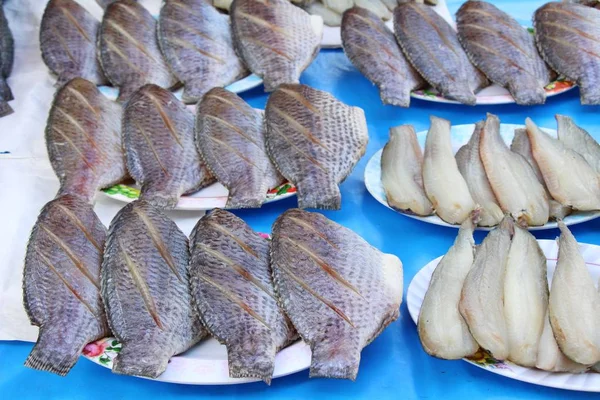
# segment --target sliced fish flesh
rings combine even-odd
[[[113,373],[156,378],[164,372],[171,357],[187,350],[206,335],[189,291],[188,265],[189,261],[188,239],[179,229],[161,210],[142,200],[136,200],[120,210],[111,223],[102,264],[101,292],[111,330],[122,345],[120,353],[113,361]]]
[[[297,336],[294,328],[277,304],[269,263],[269,241],[254,231],[242,220],[229,212],[217,209],[206,215],[199,221],[191,235],[191,257],[189,270],[193,297],[203,322],[211,334],[227,347],[229,374],[233,378],[250,377],[258,378],[270,383],[274,370],[275,354]]]
[[[533,19],[537,46],[543,58],[554,70],[576,82],[579,87],[582,104],[587,105],[600,104],[600,45],[597,40],[600,35],[600,10],[575,3],[559,2],[550,2],[536,10]]]
[[[600,210],[600,177],[580,154],[568,148],[560,141],[551,137],[540,129],[528,118],[526,122],[528,136],[531,143],[532,154],[543,175],[546,185],[553,198],[566,206],[570,206],[577,210]]]
[[[91,205],[72,195],[65,195],[57,198],[44,206],[32,231],[27,248],[23,280],[23,302],[31,323],[40,328],[37,342],[24,365],[35,369],[52,372],[62,376],[66,375],[76,363],[85,345],[90,342],[108,336],[109,330],[105,313],[100,294],[100,271],[104,244],[106,237],[106,229],[95,214]]]
[[[281,304],[302,338],[310,345],[312,352],[310,376],[351,379],[356,379],[360,361],[361,350],[372,341],[392,322],[398,318],[402,299],[403,283],[402,263],[396,256],[383,253],[370,245],[354,232],[328,219],[321,214],[292,209],[281,215],[274,224],[271,248],[271,263],[275,288]]]
[[[454,244],[442,259],[434,271],[427,291],[422,304],[418,320],[418,331],[421,344],[427,353],[438,358],[449,359],[460,359],[474,354],[479,349],[479,345],[472,336],[466,323],[459,311],[458,307],[465,278],[473,265],[475,249],[473,235],[475,224],[472,219],[468,218],[462,224]]]
[[[406,58],[396,41],[394,35],[377,15],[368,10],[355,6],[344,13],[341,31],[342,45],[346,54],[352,63],[374,84],[379,88],[383,103],[406,107],[410,105],[410,91],[423,87],[425,83],[423,79]]]
[[[493,191],[503,211],[510,213],[521,225],[536,226],[543,225],[549,220],[549,200],[543,185],[539,182],[533,169],[524,157],[510,150],[500,135],[500,122],[497,116],[488,113],[485,124],[481,132],[480,145],[480,156]]]
[[[558,125],[558,138],[566,147],[578,153],[583,156],[590,166],[594,169],[597,174],[600,174],[600,144],[586,131],[575,124],[573,120],[569,117],[557,114],[556,118]]]
[[[123,140],[126,151],[128,169],[131,175],[141,186],[141,197],[156,206],[171,208],[175,207],[181,195],[196,191],[214,182],[213,178],[201,160],[194,143],[194,115],[171,92],[152,84],[144,86],[135,93],[128,102],[123,112]]]
[[[506,216],[499,226],[488,234],[475,253],[473,266],[465,279],[459,304],[459,310],[469,327],[471,334],[483,349],[488,350],[497,360],[505,360],[509,355],[509,339],[504,311],[505,274],[508,256],[514,231],[514,224],[511,216]]]
[[[425,191],[439,217],[450,224],[461,224],[475,208],[476,204],[471,196],[467,183],[460,172],[452,149],[451,138],[451,126],[449,121],[431,115],[430,120],[430,128],[427,135],[425,146],[423,168],[423,178]]]
[[[461,147],[458,151],[455,156],[459,171],[464,178],[474,201],[480,207],[479,220],[479,225],[484,226],[496,226],[503,218],[504,214],[497,201],[489,182],[482,162],[480,156],[480,143],[481,131],[484,125],[484,121],[480,121],[476,125],[473,133],[468,143]]]
[[[341,194],[338,186],[350,173],[356,164],[365,153],[368,140],[368,131],[365,117],[362,109],[345,105],[330,94],[304,85],[283,85],[269,97],[265,112],[266,124],[267,152],[280,173],[297,187],[298,205],[303,208],[341,209]]]
[[[8,101],[13,100],[13,95],[11,90],[7,83],[7,80],[12,71],[14,56],[14,42],[12,34],[3,10],[2,4],[0,2],[0,118],[10,114],[14,111],[8,103]]]
[[[155,84],[166,89],[176,86],[177,80],[171,73],[159,49],[156,31],[157,22],[145,8],[134,0],[119,0],[110,4],[107,8],[100,27],[98,45],[98,56],[104,72],[109,81],[119,89],[118,101],[123,102],[127,101],[135,91],[146,84]]]
[[[433,211],[433,207],[426,194],[424,189],[422,169],[423,163],[423,155],[413,127],[409,124],[390,128],[390,139],[383,149],[381,159],[381,181],[386,194],[387,202],[392,208],[422,216],[430,215]]]
[[[124,179],[127,175],[121,141],[121,107],[101,94],[94,83],[80,78],[75,78],[58,90],[51,108],[45,132],[46,145],[51,164],[60,182],[59,194],[70,194],[79,196],[89,202],[93,200],[97,190],[114,184]]]
[[[226,208],[259,208],[265,200],[268,189],[274,188],[281,184],[283,179],[267,155],[265,143],[265,128],[263,122],[263,112],[252,108],[237,95],[222,88],[213,88],[204,97],[197,107],[196,126],[196,143],[203,159],[212,173],[229,191]]]
[[[462,5],[457,13],[457,19],[458,37],[471,61],[493,82],[508,89],[517,104],[524,105],[545,104],[546,94],[544,88],[554,78],[553,73],[547,66],[537,51],[534,37],[510,15],[502,11],[490,2],[469,0]]]
[[[467,55],[461,46],[456,33],[448,23],[430,7],[423,4],[407,2],[399,5],[394,12],[394,31],[399,44],[408,59],[425,80],[445,97],[470,105],[476,105],[475,92],[484,87],[488,86],[487,78],[470,62]]]
[[[312,17],[305,11],[293,5],[287,0],[271,0],[267,2],[259,0],[234,0],[230,11],[234,42],[238,53],[251,71],[264,79],[265,91],[272,91],[282,84],[297,84],[301,73],[309,66],[319,52],[323,26],[322,18]]]
[[[185,85],[182,98],[184,102],[194,104],[201,100],[205,93],[215,86],[226,86],[248,75],[248,71],[236,54],[234,49],[230,25],[228,16],[218,12],[216,8],[209,4],[204,0],[167,0],[160,12],[158,31],[158,41],[163,54],[173,74]]]

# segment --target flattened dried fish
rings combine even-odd
[[[280,298],[281,304],[302,338],[311,346],[312,354],[310,376],[355,379],[358,372],[361,350],[378,336],[385,328],[399,316],[399,307],[402,300],[402,264],[396,256],[382,253],[370,245],[355,233],[320,215],[292,208],[281,215],[274,224],[271,248],[271,263],[276,291]]]
[[[566,147],[580,154],[596,172],[598,174],[600,174],[600,145],[588,132],[576,125],[572,119],[566,116],[556,114],[556,118],[558,125],[558,138]]]
[[[355,165],[365,153],[368,140],[368,132],[364,113],[362,109],[345,105],[328,93],[302,85],[283,85],[269,97],[265,113],[266,119],[267,150],[272,160],[283,176],[297,187],[299,208],[341,209],[341,194],[338,186],[350,173]]]
[[[7,115],[11,114],[13,111],[7,101],[13,100],[13,95],[11,90],[6,81],[12,71],[14,56],[14,40],[2,7],[0,2],[0,118]]]

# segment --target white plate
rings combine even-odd
[[[479,351],[474,358],[464,360],[471,364],[496,374],[522,381],[544,386],[572,390],[595,392],[600,392],[600,374],[591,372],[580,374],[547,372],[532,368],[527,368],[516,365],[508,361],[499,361],[494,359],[489,354]],[[407,306],[412,319],[417,324],[419,312],[432,274],[442,257],[439,257],[426,265],[416,274],[409,286],[407,294]],[[580,251],[584,258],[595,283],[600,277],[600,246],[585,244],[580,244]],[[555,267],[558,248],[556,241],[550,240],[537,240],[548,260],[548,280],[551,282]]]
[[[378,150],[369,161],[365,169],[365,174],[364,178],[366,187],[369,192],[378,202],[391,209],[387,201],[384,189],[381,180],[381,158],[382,150]],[[474,124],[452,126],[451,130],[453,150],[455,154],[461,146],[467,143],[474,130]],[[590,211],[586,212],[576,212],[564,218],[565,225],[572,225],[581,223],[600,217],[600,211]],[[459,225],[448,224],[436,215],[424,217],[398,212],[402,215],[436,225],[459,228]],[[518,128],[524,128],[524,125],[506,124],[501,124],[500,131],[502,137],[506,143],[510,145],[514,136],[514,130]],[[552,229],[558,227],[556,221],[550,221],[542,226],[529,227],[529,230],[535,230]],[[422,148],[424,147],[427,131],[422,131],[417,134],[418,141]],[[557,134],[555,130],[542,128],[555,138]],[[477,230],[489,230],[493,228],[478,227]]]

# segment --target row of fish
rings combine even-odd
[[[14,41],[3,7],[3,2],[0,0],[0,118],[13,113],[13,108],[7,103],[14,99],[12,92],[7,82],[7,80],[12,71],[14,56]]]
[[[267,3],[259,0],[234,0],[231,11],[231,19],[204,0],[166,0],[157,20],[140,4],[133,0],[120,0],[100,3],[107,8],[101,23],[74,0],[49,0],[40,26],[40,42],[43,60],[52,72],[58,76],[57,84],[61,86],[73,78],[80,77],[100,85],[110,84],[119,88],[119,101],[126,101],[141,87],[147,84],[154,84],[166,89],[174,89],[184,84],[183,100],[187,103],[196,103],[213,87],[227,86],[252,72],[263,78],[266,91],[272,91],[282,84],[298,84],[300,75],[318,54],[322,33],[322,20],[315,18],[286,0],[273,0]]]
[[[452,148],[450,122],[432,116],[423,154],[412,126],[405,125],[390,129],[390,139],[383,150],[381,161],[382,181],[389,205],[398,210],[423,216],[435,213],[447,223],[462,224],[475,208],[480,211],[479,226],[493,226],[499,224],[505,213],[509,213],[523,226],[537,226],[546,224],[550,218],[560,219],[575,210],[586,211],[600,209],[600,146],[589,133],[575,125],[569,117],[558,115],[558,140],[542,130],[528,118],[525,129],[516,129],[510,148],[500,134],[500,120],[490,113],[486,120],[478,123],[468,143],[461,147],[455,155]]]
[[[535,237],[514,223],[511,216],[505,217],[500,226],[488,234],[480,246],[474,246],[473,231],[478,214],[474,214],[462,224],[455,242],[435,269],[422,305],[418,321],[418,332],[423,347],[428,354],[445,359],[458,359],[474,355],[481,346],[499,360],[509,360],[518,365],[556,372],[584,372],[600,361],[600,297],[574,237],[563,222],[559,222],[560,231],[558,258],[550,290],[548,289],[547,260]]]

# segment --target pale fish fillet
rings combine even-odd
[[[312,352],[310,376],[355,379],[358,372],[362,349],[371,342],[392,322],[398,318],[400,305],[402,301],[403,281],[402,263],[396,256],[383,253],[370,245],[354,232],[328,219],[321,214],[292,209],[281,215],[274,224],[271,248],[271,264],[276,292],[280,299],[280,303],[304,341],[310,345]]]
[[[449,121],[431,115],[430,120],[430,128],[427,135],[425,146],[423,166],[423,180],[426,193],[439,217],[450,224],[460,224],[466,219],[476,206],[465,180],[461,174],[454,156],[451,143],[451,126]]]
[[[461,147],[458,151],[455,156],[458,167],[468,186],[474,201],[481,208],[479,226],[495,226],[500,223],[504,215],[492,190],[480,157],[480,143],[481,131],[484,125],[483,121],[476,123],[475,129],[468,143]]]
[[[448,251],[435,269],[421,307],[418,322],[418,332],[421,343],[425,351],[432,356],[444,359],[458,359],[472,355],[479,349],[479,344],[475,341],[458,309],[462,288],[466,277],[473,265],[475,249],[473,235],[475,224],[469,217],[462,224],[454,244]]]
[[[600,177],[580,154],[568,148],[560,141],[551,137],[540,129],[528,117],[526,121],[527,131],[531,144],[532,154],[543,175],[546,185],[553,198],[564,205],[572,207],[577,210],[600,210]]]
[[[468,326],[471,333],[480,346],[491,353],[497,360],[505,360],[509,355],[509,340],[504,310],[504,292],[506,267],[512,236],[514,232],[514,222],[510,216],[506,216],[498,227],[489,233],[475,253],[474,263],[463,285],[459,309]]]
[[[484,127],[481,133],[480,146],[480,156],[493,191],[503,211],[508,212],[521,224],[532,226],[544,225],[549,220],[549,201],[543,186],[538,180],[533,169],[526,159],[520,155],[511,151],[500,135],[500,122],[497,116],[488,113]]]
[[[312,15],[316,15],[320,16],[323,20],[324,24],[328,26],[334,26],[339,27],[342,23],[342,14],[335,11],[327,7],[323,4],[318,2],[313,2],[303,7],[308,13]]]
[[[600,174],[600,145],[588,132],[576,125],[572,119],[566,116],[557,114],[556,118],[558,125],[557,131],[559,140],[568,148],[575,151],[584,157],[597,174]]]

